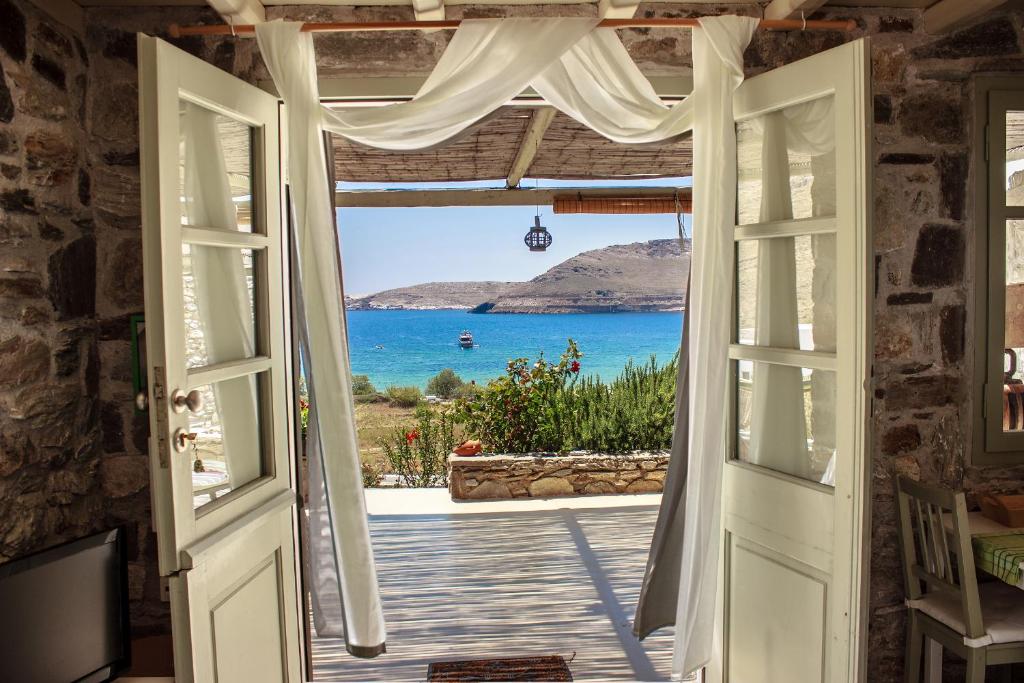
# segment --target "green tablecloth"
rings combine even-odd
[[[976,566],[986,572],[1015,587],[1024,588],[1024,533],[1024,529],[1008,532],[998,532],[973,535],[972,540]]]

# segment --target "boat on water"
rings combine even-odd
[[[463,348],[474,348],[474,342],[472,333],[467,330],[463,330],[459,336],[459,345]]]

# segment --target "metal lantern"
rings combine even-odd
[[[539,214],[535,218],[535,225],[530,228],[529,232],[525,235],[524,240],[530,251],[539,252],[545,251],[552,243],[553,239],[547,228],[541,225]]]

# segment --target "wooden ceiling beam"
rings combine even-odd
[[[973,20],[987,12],[995,9],[1006,3],[1006,0],[941,0],[925,10],[923,16],[926,33],[939,34],[947,32]]]
[[[539,107],[534,109],[530,121],[521,141],[516,157],[511,166],[506,181],[506,187],[511,188],[517,187],[528,170],[540,148],[544,136],[557,111],[552,107]]]
[[[441,21],[445,19],[445,9],[444,0],[411,0],[414,11],[415,17],[417,21]]]
[[[598,14],[601,19],[629,19],[633,18],[638,7],[639,3],[628,0],[599,0],[598,5]]]
[[[230,25],[241,25],[258,24],[266,21],[266,14],[264,5],[258,0],[208,0],[208,4],[224,18]]]
[[[773,0],[765,9],[764,18],[773,20],[796,19],[801,19],[801,12],[806,17],[825,4],[827,0]]]

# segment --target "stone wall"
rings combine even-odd
[[[668,467],[669,455],[665,450],[617,455],[586,453],[562,455],[528,454],[522,455],[448,456],[449,487],[453,500],[482,500],[629,493],[654,493],[662,491]]]

